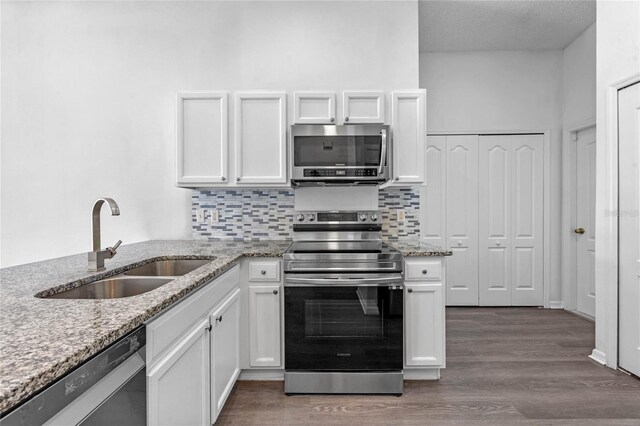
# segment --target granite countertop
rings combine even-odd
[[[217,241],[151,241],[121,246],[115,258],[105,261],[107,270],[99,273],[87,272],[87,257],[86,253],[7,268],[0,269],[0,412],[4,412],[25,399],[139,326],[168,306],[232,267],[243,257],[280,257],[289,245],[289,240],[251,242]],[[216,256],[212,262],[157,289],[134,297],[116,299],[82,300],[46,299],[35,297],[35,294],[57,287],[72,287],[122,272],[124,267],[151,258],[201,258]]]
[[[87,273],[87,257],[85,253],[18,266],[0,269],[0,412],[5,412],[144,323],[170,305],[231,268],[243,257],[280,257],[289,245],[289,241],[282,240],[251,242],[225,241],[182,240],[178,241],[150,241],[121,246],[114,258],[106,261],[106,270],[99,273]],[[120,273],[128,266],[146,263],[149,259],[176,258],[204,258],[215,257],[212,262],[157,289],[134,297],[116,299],[86,300],[45,299],[34,296],[54,293]],[[415,240],[388,241],[406,256],[449,256],[452,252]]]
[[[417,239],[405,239],[401,240],[389,240],[388,243],[403,253],[404,256],[409,257],[436,256],[449,256],[453,255],[452,251],[441,248]]]

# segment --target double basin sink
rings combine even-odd
[[[185,275],[210,262],[215,258],[205,259],[178,259],[153,261],[125,271],[118,275],[88,283],[68,290],[41,297],[55,299],[110,299],[134,296],[154,290],[170,282],[180,276]]]

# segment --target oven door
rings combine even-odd
[[[330,371],[395,371],[403,369],[403,283],[401,274],[286,274],[285,282],[285,369],[289,371],[295,370]]]

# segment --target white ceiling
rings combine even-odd
[[[479,0],[471,1],[449,0],[423,0],[419,2],[420,52],[471,51],[515,50],[552,50],[564,48],[596,20],[596,2],[592,0],[509,0],[493,1]]]

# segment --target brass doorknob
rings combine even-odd
[[[581,227],[579,227],[574,230],[574,232],[577,234],[583,234],[585,233],[585,229]]]

